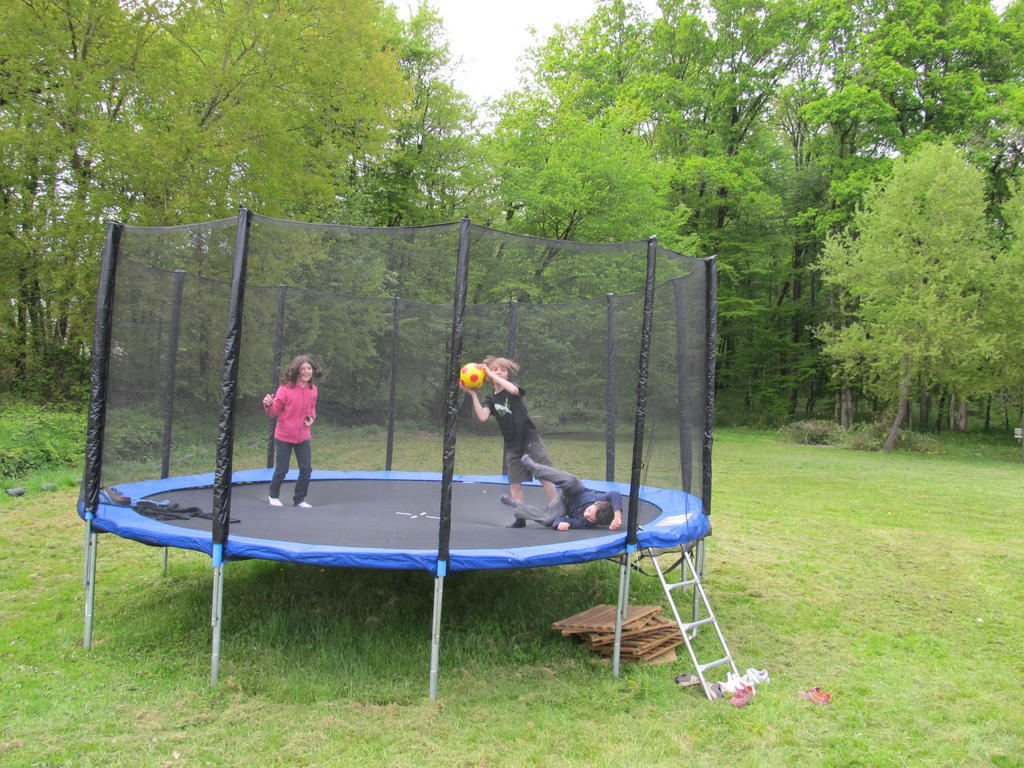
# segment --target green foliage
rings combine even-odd
[[[452,65],[441,19],[426,3],[421,3],[407,23],[395,23],[392,45],[400,52],[400,65],[412,95],[393,114],[394,124],[384,150],[364,157],[362,174],[356,180],[356,187],[366,200],[368,216],[373,224],[384,226],[430,225],[458,220],[463,214],[486,220],[489,214],[485,189],[492,183],[486,163],[481,155],[473,126],[476,115],[467,97],[456,90],[452,81]],[[402,297],[411,297],[411,292],[404,291]]]
[[[889,425],[881,422],[867,423],[859,423],[847,428],[842,427],[831,421],[809,420],[795,422],[785,425],[779,429],[778,433],[781,439],[790,443],[806,445],[825,446],[865,451],[880,451],[887,434]],[[941,452],[941,444],[937,437],[908,430],[901,430],[895,445],[897,450],[914,453],[936,454]]]
[[[667,204],[671,167],[659,161],[637,128],[647,116],[632,103],[614,104],[596,118],[567,107],[556,107],[547,96],[528,95],[506,100],[503,116],[489,147],[497,158],[502,204],[506,213],[502,228],[538,237],[589,242],[604,242],[643,238],[652,233],[665,232],[670,236],[679,231],[678,222],[672,222]],[[587,273],[576,270],[574,274],[587,279]]]
[[[915,387],[947,386],[964,394],[985,389],[974,373],[996,354],[996,328],[988,324],[983,309],[988,288],[996,279],[984,204],[983,177],[952,145],[923,145],[915,154],[897,161],[891,181],[874,188],[848,231],[829,239],[821,265],[825,279],[842,291],[847,300],[846,313],[820,331],[826,354],[836,360],[844,372],[894,404],[911,396]]]
[[[107,415],[107,427],[104,433],[104,447],[110,456],[129,456],[139,461],[158,456],[163,440],[164,420],[159,414],[138,408],[109,409]]]
[[[808,445],[834,445],[841,428],[832,421],[824,421],[810,420],[790,423],[780,428],[779,433],[787,442]]]
[[[70,409],[54,406],[41,407],[18,401],[0,403],[0,434],[3,438],[0,442],[0,477],[15,480],[30,472],[81,466],[85,439],[86,417],[81,409]]]
[[[395,50],[387,44],[382,7],[372,0],[306,0],[206,3],[121,3],[114,0],[91,0],[81,3],[4,3],[0,9],[0,43],[5,63],[0,79],[0,154],[5,158],[0,177],[0,293],[11,298],[0,307],[0,387],[64,372],[72,382],[81,382],[82,366],[53,371],[54,349],[66,350],[71,361],[83,358],[90,344],[96,280],[105,218],[150,226],[219,218],[243,203],[266,214],[358,218],[360,213],[341,202],[350,186],[342,170],[357,156],[380,149],[386,140],[391,111],[408,97]],[[28,390],[59,397],[66,393],[33,386]]]
[[[602,0],[581,24],[561,27],[529,52],[527,86],[492,105],[487,124],[455,86],[442,19],[424,2],[403,21],[394,8],[371,0],[310,0],[148,3],[90,0],[76,3],[13,2],[0,5],[0,157],[0,294],[11,299],[0,307],[0,391],[14,390],[40,400],[81,398],[94,313],[93,297],[104,219],[156,226],[231,216],[239,203],[269,215],[360,225],[431,225],[469,215],[477,223],[530,235],[607,243],[658,235],[661,246],[696,256],[719,256],[719,386],[733,423],[776,424],[827,409],[826,399],[842,393],[844,407],[893,377],[866,360],[834,379],[814,329],[848,321],[846,285],[823,285],[818,259],[900,161],[926,145],[950,141],[980,173],[985,217],[994,227],[993,268],[980,292],[978,317],[995,334],[963,335],[953,383],[934,364],[910,377],[917,391],[977,398],[994,393],[1020,403],[1024,387],[1012,361],[1020,358],[1020,227],[1015,225],[1024,93],[1024,26],[1019,2],[998,16],[986,0],[901,0],[852,4],[838,0],[662,0],[657,20],[629,1]],[[364,253],[313,239],[293,249],[251,263],[259,281],[449,302],[449,255]],[[526,255],[527,272],[508,269],[505,251],[473,254],[488,276],[471,286],[471,301],[554,301],[637,287],[643,272],[625,251],[595,259],[563,259],[559,249],[538,248]]]

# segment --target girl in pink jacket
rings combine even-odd
[[[274,395],[267,394],[263,399],[263,405],[268,415],[276,418],[275,436],[275,469],[269,488],[268,503],[273,506],[282,506],[279,496],[281,484],[289,468],[291,454],[294,450],[299,471],[299,476],[294,488],[293,501],[296,507],[307,508],[312,507],[305,499],[309,486],[312,468],[310,427],[316,418],[317,387],[311,381],[322,374],[321,368],[307,355],[299,355],[291,362],[282,378],[282,383]]]

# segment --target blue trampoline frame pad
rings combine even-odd
[[[616,532],[594,528],[560,532],[530,523],[528,529],[509,529],[510,510],[497,502],[508,487],[506,477],[457,475],[453,479],[453,499],[470,492],[486,494],[486,504],[472,505],[485,508],[487,522],[473,524],[488,527],[485,546],[459,547],[460,527],[472,525],[460,516],[460,506],[453,500],[451,518],[451,542],[446,572],[537,567],[585,562],[619,556],[626,551],[625,520],[629,485],[584,479],[584,485],[599,491],[617,490],[624,496],[623,528]],[[277,512],[287,536],[266,538],[245,535],[245,505],[234,500],[246,486],[270,482],[272,469],[244,470],[233,474],[231,520],[223,554],[225,560],[261,559],[323,566],[423,570],[437,575],[440,512],[423,516],[421,543],[396,547],[366,545],[366,535],[361,546],[318,543],[315,528],[306,536],[289,522],[305,511],[292,507],[257,509],[258,514]],[[690,546],[710,533],[710,524],[698,498],[683,491],[640,486],[639,497],[648,514],[641,516],[637,548],[666,549]],[[125,505],[99,503],[91,529],[147,544],[200,551],[212,556],[212,521],[199,518],[188,527],[146,516]],[[434,510],[440,510],[441,480],[440,473],[386,472],[352,472],[313,470],[311,496],[319,481],[371,481],[401,484],[426,483],[425,504]],[[134,501],[159,498],[188,489],[207,489],[212,498],[213,473],[118,484],[113,489]],[[384,494],[374,502],[375,515],[405,515]],[[538,483],[523,484],[528,496],[541,493]],[[287,474],[285,482],[295,481],[295,469]],[[79,516],[86,517],[82,501],[78,505]],[[394,523],[384,520],[385,533]]]

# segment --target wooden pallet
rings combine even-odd
[[[677,624],[661,615],[659,606],[628,606],[620,634],[620,659],[661,663],[676,660],[675,648],[684,642]],[[575,636],[593,651],[604,656],[612,656],[614,649],[616,607],[611,605],[599,605],[573,616],[554,623],[551,628],[558,630],[565,636]]]

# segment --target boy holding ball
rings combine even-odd
[[[508,467],[509,488],[511,499],[520,502],[524,501],[522,483],[533,479],[534,475],[523,463],[522,456],[528,456],[540,465],[549,465],[553,463],[537,430],[528,413],[524,399],[525,389],[512,382],[509,377],[519,373],[519,366],[516,362],[503,357],[487,356],[483,362],[489,380],[494,391],[486,396],[482,403],[475,389],[470,389],[460,382],[460,387],[470,396],[476,416],[482,422],[486,422],[493,414],[503,435]],[[558,492],[554,484],[539,477],[550,502],[557,498]],[[526,520],[516,519],[509,527],[523,527]]]

